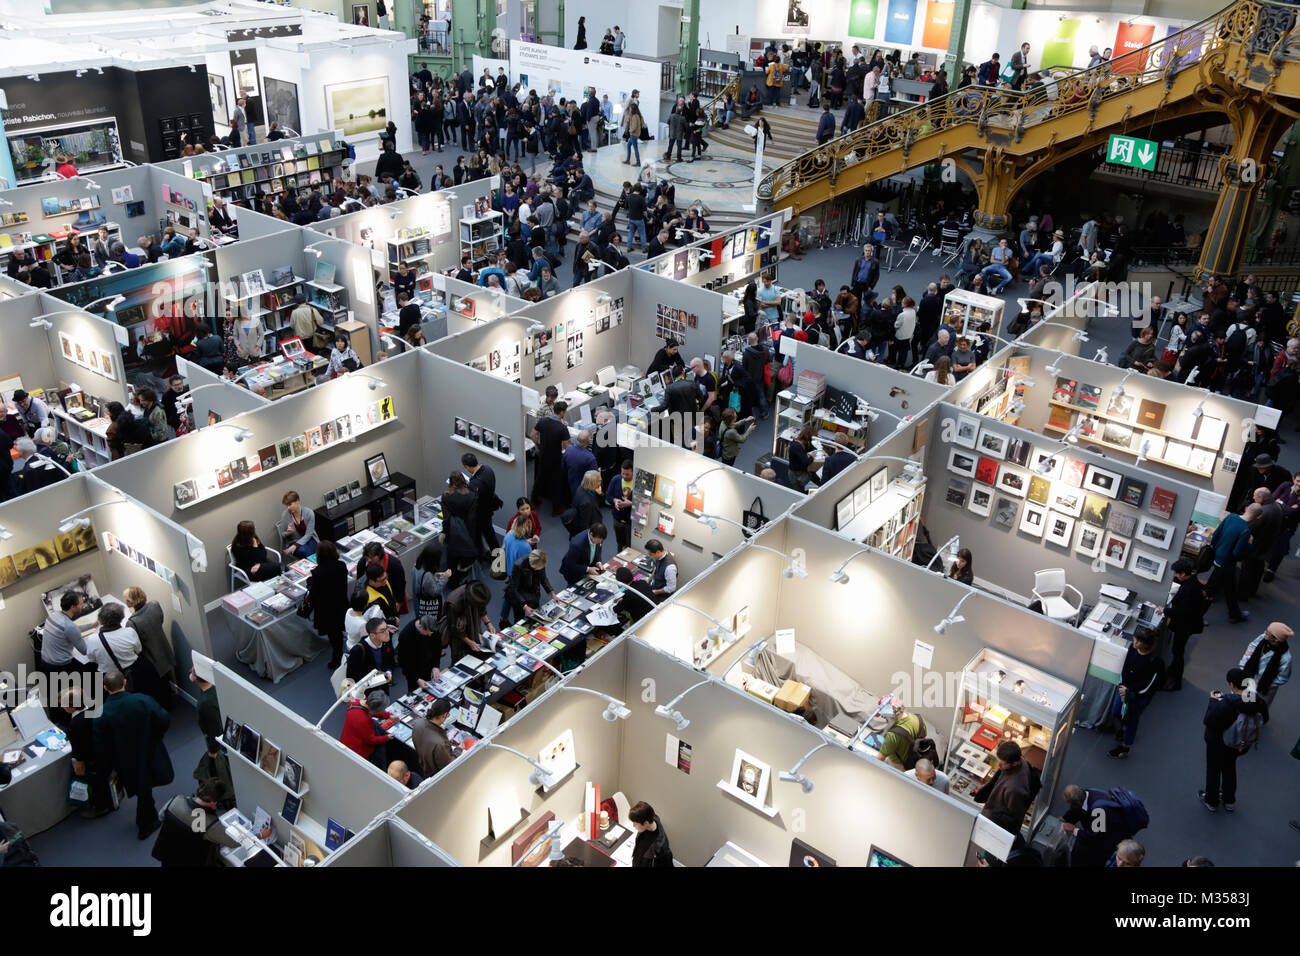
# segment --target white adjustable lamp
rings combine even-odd
[[[229,428],[234,429],[236,433],[234,437],[236,442],[241,442],[253,437],[253,432],[241,425],[231,422],[219,422],[214,425],[209,427],[220,428]]]
[[[958,613],[963,603],[972,596],[974,592],[970,591],[965,594],[957,603],[949,613],[934,627],[934,631],[938,634],[944,634],[948,626],[959,623],[964,622],[965,618]]]
[[[739,522],[726,517],[706,513],[702,513],[696,516],[697,522],[707,525],[713,534],[717,534],[720,530],[717,522],[720,521],[732,525],[740,529],[743,535],[747,538],[756,532]]]
[[[373,391],[380,387],[387,387],[387,383],[381,378],[365,373],[352,373],[352,377],[363,379],[368,381],[368,388]]]
[[[951,552],[955,555],[960,546],[959,535],[954,535],[938,550],[927,566],[926,571],[933,569],[935,562],[940,560],[943,554],[951,548]]]
[[[625,703],[605,694],[591,689],[570,684],[560,686],[560,691],[569,691],[583,693],[595,696],[607,701],[607,705],[602,714],[602,719],[611,723],[621,719],[627,719],[630,715],[630,710]]]
[[[713,472],[728,470],[726,466],[714,466],[701,473],[687,483],[686,490],[688,495],[693,495],[699,492],[699,488],[698,484],[700,479]]]
[[[104,313],[116,312],[116,307],[125,300],[124,296],[118,295],[105,296],[94,300],[82,307],[83,310],[90,311],[93,307],[102,302],[107,302],[104,308]]]
[[[57,462],[40,453],[33,453],[27,460],[31,462],[35,462],[44,470],[49,470],[53,469],[61,472],[65,475],[71,477],[71,472],[66,468]]]
[[[546,790],[551,789],[557,782],[556,776],[535,760],[515,749],[496,743],[489,739],[484,739],[479,746],[492,749],[500,749],[514,755],[530,764],[534,769],[529,775],[529,783],[535,786],[539,786]]]
[[[1059,363],[1064,356],[1064,352],[1059,352],[1055,360],[1050,364],[1045,367],[1045,371],[1049,374],[1055,376],[1059,375],[1061,370]]]
[[[344,701],[359,700],[364,699],[370,690],[380,685],[388,682],[387,674],[376,669],[371,671],[358,681],[346,689],[330,706],[322,716],[315,726],[318,730],[322,726],[331,713]]]
[[[680,711],[673,708],[692,690],[713,682],[713,678],[707,678],[690,686],[667,703],[656,706],[654,714],[674,721],[678,730],[684,730],[690,724],[690,720],[684,717]]]
[[[822,749],[831,746],[831,742],[827,741],[817,745],[805,755],[788,771],[780,771],[778,775],[779,780],[783,782],[790,782],[799,784],[804,794],[810,794],[814,789],[815,785],[813,781],[805,775],[798,772],[803,765],[817,752]]]
[[[1083,330],[1061,323],[1046,321],[1041,323],[1035,328],[1042,327],[1055,327],[1065,329],[1072,333],[1071,340],[1076,343],[1086,343],[1089,339],[1087,333]]]
[[[868,457],[864,460],[873,461],[895,461],[904,464],[903,472],[909,475],[916,476],[922,475],[923,470],[923,465],[915,459],[892,456],[885,456],[873,455]]]
[[[751,542],[747,546],[752,549],[762,551],[773,554],[783,559],[787,562],[781,574],[787,579],[807,577],[807,571],[792,558],[772,548]]]
[[[705,612],[692,606],[679,601],[674,601],[671,606],[679,607],[692,612],[709,620],[713,626],[707,629],[706,635],[711,638],[716,638],[722,642],[730,642],[734,637],[733,631],[717,619]],[[625,593],[635,595],[652,607],[657,609],[660,605],[641,592],[613,579],[606,579],[605,583],[617,588]]]
[[[125,493],[100,481],[108,489],[117,496],[116,500],[100,502],[92,505],[62,519],[59,526],[59,532],[65,534],[80,528],[90,527],[90,520],[82,516],[99,508],[113,504],[126,503],[131,501]]]
[[[846,566],[855,558],[861,555],[870,553],[874,549],[868,548],[863,548],[856,551],[847,558],[841,564],[830,576],[830,580],[834,583],[843,584],[847,584],[850,580],[849,576],[845,571]]]

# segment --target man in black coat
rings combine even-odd
[[[476,496],[476,515],[475,526],[472,530],[476,547],[480,541],[486,543],[487,549],[481,558],[488,561],[492,551],[501,545],[493,526],[493,515],[503,505],[496,492],[496,476],[491,467],[481,464],[474,453],[464,453],[461,459],[462,468],[469,476],[469,488]]]
[[[379,541],[373,541],[366,544],[363,550],[363,555],[357,566],[355,574],[358,579],[365,580],[368,566],[376,565],[383,569],[387,576],[387,580],[397,605],[396,609],[399,614],[407,613],[406,575],[400,559],[389,553]]]
[[[752,332],[747,337],[747,344],[741,358],[741,363],[754,385],[758,400],[758,420],[765,420],[768,415],[768,408],[766,378],[766,369],[770,362],[771,353],[756,333]]]
[[[396,151],[392,142],[388,141],[384,145],[383,149],[376,163],[375,172],[375,178],[382,180],[385,176],[396,180],[404,171],[404,163],[401,154]]]
[[[1241,753],[1226,743],[1223,736],[1234,724],[1239,715],[1261,716],[1264,722],[1269,720],[1268,706],[1265,701],[1252,695],[1252,700],[1246,701],[1243,696],[1247,675],[1240,667],[1232,667],[1225,675],[1228,692],[1213,691],[1203,719],[1206,750],[1206,787],[1198,793],[1201,803],[1211,812],[1216,811],[1221,802],[1229,813],[1235,809],[1237,777],[1236,762]]]
[[[663,439],[686,447],[699,411],[702,397],[698,388],[682,367],[673,367],[674,382],[665,389],[663,404],[652,409],[653,413],[668,412],[667,428],[660,434]]]
[[[374,669],[390,675],[397,667],[396,657],[391,642],[392,627],[383,618],[375,617],[366,620],[366,637],[353,646],[347,656],[345,677],[354,682],[358,682]]]
[[[561,574],[569,586],[573,586],[588,573],[599,573],[603,566],[601,560],[604,542],[607,536],[607,529],[603,523],[596,522],[587,529],[572,536],[568,549],[561,563]]]
[[[1171,662],[1167,670],[1166,682],[1162,689],[1168,691],[1179,691],[1181,687],[1185,660],[1186,646],[1191,636],[1204,631],[1204,613],[1210,602],[1190,560],[1178,559],[1172,566],[1174,581],[1180,586],[1164,609],[1165,620],[1171,632]]]
[[[646,252],[646,258],[653,258],[664,254],[667,250],[666,244],[669,240],[669,234],[667,230],[660,230],[649,241]]]
[[[175,776],[163,738],[171,720],[167,713],[150,695],[126,692],[126,680],[122,672],[114,670],[104,675],[104,687],[107,694],[101,714],[94,722],[94,742],[100,771],[107,776],[115,770],[128,795],[136,797],[136,822],[139,839],[144,840],[160,826],[153,794],[153,787],[170,784]]]
[[[927,287],[916,307],[917,319],[913,343],[913,354],[919,354],[929,343],[937,331],[940,323],[943,297],[937,284],[932,282]]]
[[[855,130],[865,120],[865,107],[861,94],[852,96],[845,109],[841,127],[842,134]]]

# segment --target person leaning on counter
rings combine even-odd
[[[450,764],[456,755],[444,728],[450,714],[451,704],[444,698],[438,698],[431,703],[426,717],[416,719],[412,724],[412,744],[420,759],[421,769],[425,776],[432,776]]]

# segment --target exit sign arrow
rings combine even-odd
[[[1107,151],[1106,162],[1147,171],[1154,171],[1156,159],[1158,155],[1158,145],[1152,141],[1131,137],[1112,134],[1109,138]]]

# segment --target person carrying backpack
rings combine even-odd
[[[1239,756],[1256,746],[1262,725],[1268,721],[1268,705],[1257,697],[1254,684],[1238,666],[1228,670],[1225,676],[1228,692],[1213,691],[1203,719],[1206,748],[1206,787],[1198,792],[1198,800],[1209,812],[1216,812],[1221,802],[1228,813],[1235,811],[1237,778],[1236,763]]]
[[[1149,816],[1140,799],[1128,788],[1115,788],[1109,791],[1083,788],[1077,785],[1068,785],[1061,794],[1070,806],[1061,817],[1065,831],[1074,835],[1068,859],[1070,867],[1103,867],[1121,842],[1132,837],[1149,824]]]
[[[895,768],[904,771],[914,769],[918,756],[918,741],[925,737],[927,728],[924,719],[917,715],[908,713],[901,703],[895,703],[894,722],[887,731],[880,749],[879,758]]]

